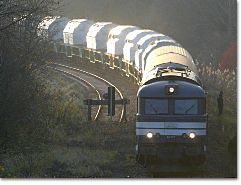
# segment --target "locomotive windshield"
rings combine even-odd
[[[205,113],[205,100],[203,99],[191,99],[193,98],[185,99],[175,99],[149,98],[143,98],[140,102],[140,107],[139,111],[147,115],[162,115],[166,114],[175,115],[200,115]]]
[[[153,115],[158,114],[168,114],[168,100],[164,99],[145,99],[145,114],[149,114]]]
[[[174,113],[176,114],[189,115],[193,115],[198,114],[198,100],[196,99],[186,99],[182,100],[175,100],[175,109]]]

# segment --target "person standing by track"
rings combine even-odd
[[[220,91],[219,95],[217,99],[219,113],[220,116],[223,112],[223,91]]]

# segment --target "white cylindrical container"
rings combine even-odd
[[[135,30],[139,29],[138,27],[126,25],[120,25],[115,27],[110,31],[108,40],[107,45],[107,53],[113,55],[117,56],[118,55],[123,55],[123,49],[125,42],[125,41],[127,34]]]
[[[137,47],[137,43],[139,40],[147,35],[151,35],[156,33],[156,32],[152,30],[142,29],[138,29],[140,30],[135,30],[129,33],[126,37],[125,44],[123,50],[123,56],[124,60],[132,62],[135,60],[135,53],[138,49]]]
[[[116,26],[116,25],[110,22],[97,22],[90,27],[86,37],[87,44],[87,48],[95,50],[101,50],[106,51],[107,47],[107,42],[109,33],[112,28]]]
[[[94,24],[94,22],[90,20],[84,19],[74,19],[70,21],[69,21],[65,28],[63,32],[64,36],[64,43],[70,45],[86,45],[86,36],[89,30],[90,26]]]

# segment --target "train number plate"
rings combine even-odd
[[[172,140],[176,139],[176,136],[166,136],[167,139]]]

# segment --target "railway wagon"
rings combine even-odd
[[[88,32],[86,36],[87,46],[87,47],[84,52],[84,59],[87,61],[94,63],[106,63],[106,59],[104,54],[105,54],[107,50],[107,46],[108,36],[111,29],[117,26],[117,25],[111,22],[97,22],[90,27]]]
[[[120,69],[122,69],[128,76],[129,69],[129,65],[122,65],[123,52],[123,48],[125,43],[125,41],[127,34],[135,30],[139,29],[138,27],[127,25],[121,25],[114,27],[110,32],[108,37],[107,46],[107,51],[106,53],[107,59],[109,62],[109,64],[110,68],[115,69],[115,68]]]
[[[68,22],[64,30],[63,31],[64,42],[66,51],[66,56],[69,57],[75,56],[83,58],[83,51],[86,47],[86,36],[89,29],[92,24],[93,26],[94,22],[93,21],[85,19],[73,19]]]
[[[149,34],[145,36],[142,37],[137,43],[137,49],[135,53],[135,65],[138,71],[139,70],[142,74],[142,69],[144,69],[142,65],[142,56],[147,47],[151,44],[150,43],[156,42],[162,40],[160,39],[164,39],[168,37],[164,35],[159,33],[152,33],[154,34]]]
[[[138,48],[137,49],[137,44],[140,39],[148,35],[149,36],[150,36],[156,33],[155,31],[146,29],[140,29],[133,31],[129,33],[126,37],[125,42],[125,44],[123,48],[123,54],[124,60],[129,61],[135,62],[135,53]]]
[[[140,61],[142,62],[140,62],[142,66],[142,69],[145,69],[146,72],[146,61],[148,60],[146,60],[150,53],[151,53],[156,49],[160,47],[167,46],[179,46],[181,45],[174,40],[170,38],[165,36],[166,37],[159,38],[159,39],[154,41],[150,43],[149,43],[148,47],[146,47],[142,54],[142,59]]]
[[[140,81],[141,79],[141,74],[137,67],[135,63],[135,54],[138,48],[137,49],[137,44],[140,39],[147,35],[151,35],[157,32],[154,32],[156,31],[145,29],[139,29],[129,33],[126,37],[125,42],[125,44],[123,48],[123,63],[128,63],[132,66],[129,67],[134,71],[129,70],[129,72],[136,81]]]
[[[63,43],[64,38],[63,35],[63,31],[65,28],[69,20],[68,18],[64,17],[56,16],[52,17],[48,16],[49,17],[45,17],[38,27],[38,31],[37,34],[52,41],[53,47],[56,52],[61,53],[65,53],[65,47]]]

